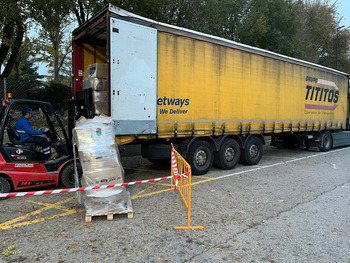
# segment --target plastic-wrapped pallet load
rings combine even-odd
[[[110,117],[102,116],[98,116],[93,119],[80,118],[74,130],[74,139],[77,145],[79,155],[79,159],[83,170],[83,174],[81,182],[84,187],[89,186],[119,184],[124,183],[124,171],[121,164],[118,149],[114,139],[114,131],[113,122]],[[131,203],[130,194],[125,189],[125,187],[116,187],[107,189],[84,191],[84,204],[87,211],[85,215],[90,216],[121,214],[128,214],[133,212]]]

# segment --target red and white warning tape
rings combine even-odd
[[[12,197],[33,196],[50,194],[69,193],[73,192],[86,191],[99,189],[114,188],[112,187],[126,186],[153,182],[165,180],[170,179],[175,177],[176,178],[178,176],[167,176],[169,177],[164,177],[160,178],[145,180],[140,181],[123,183],[119,184],[103,185],[75,188],[62,189],[52,190],[38,191],[30,192],[20,192],[4,193],[0,193],[0,198]]]
[[[174,192],[176,191],[178,184],[179,181],[181,177],[183,178],[187,178],[187,177],[190,173],[190,171],[186,173],[182,174],[179,174],[178,172],[177,163],[175,155],[175,150],[173,144],[171,143],[172,148],[171,155],[172,169],[174,177],[176,177],[176,180],[174,188]]]
[[[323,162],[331,165],[332,165],[333,169],[337,169],[335,164],[334,163],[330,163],[330,162],[325,161]]]
[[[174,190],[175,193],[180,177],[187,178],[187,177],[190,173],[190,171],[186,173],[182,174],[178,174],[177,164],[175,156],[173,144],[172,147],[172,162],[173,176],[164,177],[160,178],[145,180],[133,182],[121,183],[122,184],[100,185],[87,187],[73,188],[64,189],[50,190],[39,191],[27,192],[0,193],[0,198],[13,197],[33,196],[42,195],[52,194],[67,193],[83,191],[87,191],[91,190],[102,189],[117,187],[122,186],[126,186],[153,182],[165,180],[173,178],[176,178],[176,182]]]

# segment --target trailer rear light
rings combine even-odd
[[[312,141],[315,142],[320,142],[320,138],[313,138]]]

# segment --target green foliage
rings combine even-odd
[[[42,87],[38,87],[30,90],[30,99],[46,101],[50,102],[53,105],[54,109],[60,109],[62,108],[67,109],[68,105],[68,102],[72,95],[72,91],[71,87],[68,86],[63,84],[52,82],[51,82]]]
[[[0,0],[0,54],[0,65],[5,65],[3,72],[0,72],[0,78],[7,78],[10,74],[16,63],[16,62],[20,47],[21,47],[25,30],[25,21],[27,18],[26,10],[24,7],[24,1],[10,1]]]
[[[42,86],[41,77],[37,72],[38,67],[34,65],[34,62],[27,58],[23,58],[19,57],[19,59],[16,64],[18,64],[7,79],[7,91],[13,93],[14,98],[21,99],[29,98],[28,97],[31,89],[36,88]]]
[[[31,16],[41,27],[40,37],[38,43],[41,47],[40,51],[40,61],[43,61],[49,64],[54,82],[58,83],[60,79],[60,73],[67,74],[67,66],[65,63],[68,56],[71,51],[71,46],[70,39],[65,36],[67,28],[71,21],[69,16],[71,6],[70,1],[62,0],[38,0],[34,1],[29,1],[28,8]]]
[[[45,100],[49,101],[53,105],[54,109],[67,108],[68,102],[72,95],[72,91],[70,87],[65,85],[53,82],[52,82],[45,86]]]
[[[24,0],[14,1],[0,0],[0,50],[9,46],[6,52],[0,52],[0,63],[10,61],[6,75],[13,67],[18,77],[23,67],[23,58],[32,57],[49,65],[49,81],[70,84],[71,46],[70,33],[73,16],[80,25],[109,3],[113,4],[126,10],[155,20],[222,37],[243,43],[334,68],[336,63],[338,38],[338,62],[339,70],[350,72],[350,33],[349,28],[343,28],[337,33],[341,20],[338,16],[336,4],[328,0],[180,0],[45,0]],[[22,45],[15,36],[21,37],[21,26],[28,26],[34,20],[40,27],[40,33],[37,38],[29,40],[26,36],[21,49],[17,49]],[[5,25],[11,27],[12,36],[7,35]],[[9,61],[11,54],[18,55],[18,59]]]
[[[338,24],[336,20],[336,12],[335,5],[330,5],[324,4],[320,1],[305,1],[302,5],[300,15],[300,19],[302,23],[302,27],[299,32],[300,37],[303,43],[303,52],[302,57],[307,60],[312,62],[319,63],[323,58],[329,54],[330,50],[335,50],[334,33]]]
[[[14,250],[16,249],[16,246],[12,245],[14,246],[9,246],[3,253],[4,256],[9,257],[9,256],[18,254],[22,253],[22,252],[18,250]]]
[[[16,70],[12,72],[8,79],[8,81],[15,81],[23,83],[29,88],[37,87],[43,84],[39,79],[44,78],[38,74],[37,69],[38,71],[38,66],[35,65],[33,61],[28,58],[22,58],[22,56],[18,62],[18,67],[16,67]]]
[[[339,40],[338,53],[338,69],[341,71],[345,72],[350,73],[350,32],[348,28],[347,29],[343,29],[339,31],[338,42]],[[332,61],[334,64],[334,58],[328,65],[332,65]],[[334,38],[333,36],[333,41],[335,38],[335,42],[337,41],[336,38],[337,40],[336,34]]]
[[[300,53],[298,49],[299,44],[297,34],[300,23],[298,20],[299,5],[294,1],[290,0],[253,0],[249,2],[249,7],[244,11],[242,23],[237,25],[236,32],[236,40],[240,41],[240,42],[290,56],[298,56]]]

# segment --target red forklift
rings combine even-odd
[[[2,104],[0,115],[0,193],[4,193],[37,187],[56,186],[60,184],[70,189],[75,186],[74,175],[74,162],[73,147],[71,139],[67,134],[63,124],[58,114],[49,102],[30,100],[5,99]],[[23,108],[31,108],[36,112],[31,119],[31,124],[34,129],[49,128],[45,135],[50,143],[52,155],[49,159],[45,161],[37,145],[33,143],[21,143],[19,140],[20,137],[17,130],[12,127],[22,115],[21,112]],[[79,177],[82,173],[80,165],[77,165]]]

